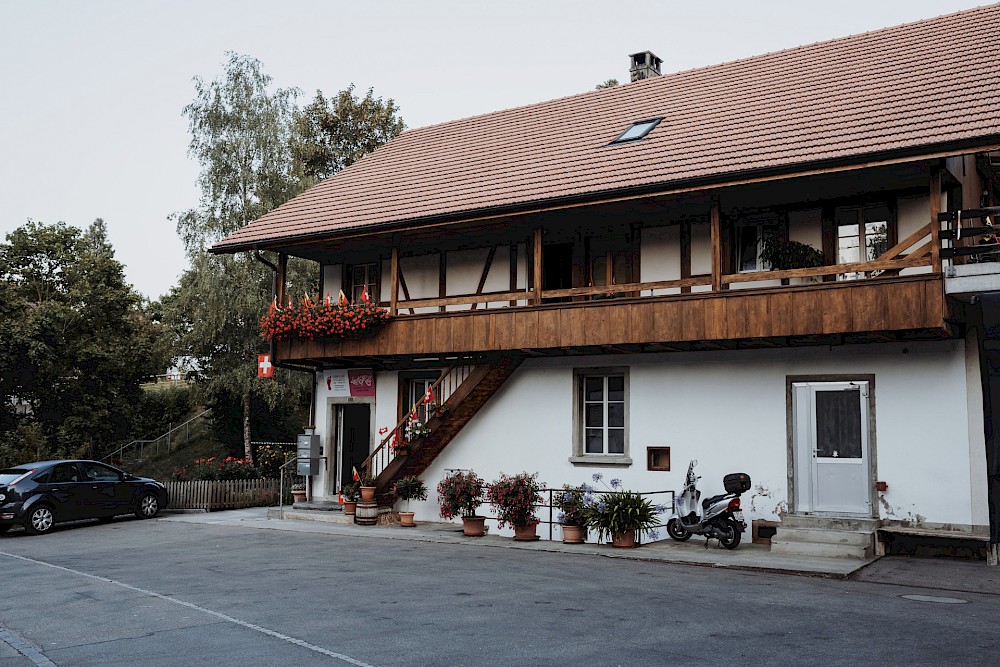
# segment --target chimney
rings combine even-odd
[[[660,66],[663,61],[650,51],[646,51],[629,55],[631,63],[630,72],[632,82],[654,77],[661,75]]]

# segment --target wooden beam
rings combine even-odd
[[[490,249],[488,253],[483,271],[477,286],[476,294],[478,295],[482,294],[489,273],[492,266],[498,246],[494,245]],[[476,310],[478,303],[472,303],[472,310]]]
[[[278,253],[277,290],[277,299],[279,307],[285,307],[287,302],[286,295],[287,267],[288,255],[284,253]]]
[[[932,164],[930,171],[930,198],[931,250],[931,265],[933,273],[940,273],[942,269],[940,250],[940,223],[937,216],[941,211],[941,187],[942,183],[941,166]]]
[[[555,290],[545,290],[542,295],[545,299],[583,296],[589,296],[643,290],[665,289],[678,287],[707,285],[711,284],[711,278],[707,276],[699,276],[686,279],[626,284],[606,286],[571,288]]]
[[[517,292],[518,247],[518,243],[511,243],[509,250],[509,292]],[[512,307],[517,305],[517,300],[511,300],[508,305]]]
[[[393,235],[390,262],[390,303],[389,312],[390,316],[394,316],[398,314],[399,278],[399,233]]]
[[[533,239],[532,243],[534,272],[533,277],[532,303],[536,305],[541,305],[543,260],[542,257],[542,241],[543,231],[541,225],[533,230]]]
[[[682,221],[680,225],[679,237],[680,257],[680,275],[681,279],[691,278],[691,225],[690,221]],[[689,286],[681,287],[681,293],[690,293],[691,290]]]
[[[721,291],[723,286],[721,214],[719,199],[717,195],[713,195],[710,216],[711,252],[712,286],[713,291]]]
[[[441,250],[439,253],[439,298],[445,298],[447,295],[447,287],[446,283],[447,273],[447,254],[445,250]],[[439,312],[445,312],[446,308],[443,304],[439,308]]]
[[[519,298],[532,297],[531,292],[505,292],[490,292],[477,295],[461,295],[442,298],[408,299],[398,303],[398,309],[409,309],[455,305],[466,305],[498,301],[504,301]]]
[[[405,276],[400,268],[398,275],[399,286],[402,291],[404,301],[411,301],[410,296],[407,285],[405,280]],[[415,314],[414,308],[410,308],[410,314]],[[397,307],[401,307],[397,302]]]

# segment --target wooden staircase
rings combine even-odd
[[[398,477],[422,474],[473,417],[503,385],[523,361],[523,354],[505,354],[495,361],[478,364],[450,393],[442,403],[448,410],[443,415],[430,417],[426,423],[429,433],[410,444],[406,455],[394,455],[383,450],[390,448],[393,432],[388,436],[363,464],[364,469],[375,476],[378,496],[387,495]],[[406,423],[405,419],[393,430],[397,434],[401,433]],[[452,369],[448,369],[437,383],[445,381]],[[431,387],[438,393],[438,383]]]

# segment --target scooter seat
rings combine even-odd
[[[702,506],[706,509],[715,503],[725,498],[728,494],[720,494],[706,499],[702,501]]]

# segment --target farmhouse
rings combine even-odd
[[[369,337],[285,337],[272,345],[275,364],[314,373],[315,426],[325,459],[312,480],[312,497],[332,500],[355,467],[375,474],[383,499],[401,474],[420,474],[432,487],[451,469],[472,469],[488,480],[502,473],[537,472],[548,487],[587,482],[599,471],[638,492],[681,488],[688,460],[697,459],[705,493],[719,493],[723,474],[742,470],[754,481],[743,502],[750,519],[782,522],[771,548],[810,554],[817,528],[848,527],[843,554],[870,555],[878,527],[990,534],[989,476],[998,474],[989,378],[982,373],[997,316],[990,293],[1000,289],[999,247],[990,229],[1000,194],[1000,61],[995,56],[1000,4],[695,70],[661,74],[661,61],[649,52],[632,55],[632,83],[410,131],[215,245],[212,252],[278,252],[278,303],[285,304],[284,269],[288,256],[316,261],[324,294],[376,302],[389,310],[390,321]],[[414,507],[420,520],[437,518],[434,497]],[[992,543],[1000,542],[996,506]]]

